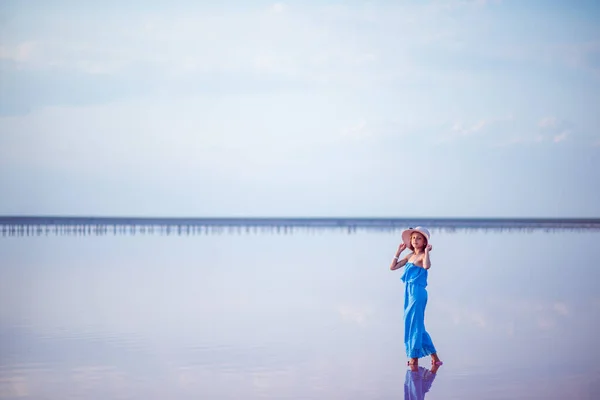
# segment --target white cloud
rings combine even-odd
[[[553,138],[553,142],[556,143],[558,143],[563,141],[567,139],[567,138],[570,133],[570,131],[566,130],[557,135],[556,134]]]
[[[501,4],[503,0],[440,0],[432,2],[431,8],[432,7],[441,11],[447,10],[451,10],[468,7],[478,7],[487,6],[495,4]]]
[[[542,117],[538,122],[538,132],[536,136],[536,141],[540,142],[549,141],[556,143],[562,142],[572,135],[572,125],[569,121],[553,116]]]
[[[410,81],[424,74],[424,66],[416,65],[410,49],[422,49],[424,45],[438,46],[451,38],[452,24],[444,17],[424,6],[404,5],[387,6],[382,8],[337,6],[307,6],[292,8],[284,3],[275,3],[266,8],[250,10],[243,13],[227,10],[192,10],[187,13],[132,14],[125,23],[117,17],[93,18],[88,15],[72,19],[61,25],[49,18],[31,43],[8,38],[1,54],[19,62],[22,67],[59,69],[94,74],[130,75],[142,68],[146,71],[156,71],[155,80],[166,81],[175,77],[214,73],[225,74],[267,74],[313,84],[342,84],[346,87],[367,87],[392,81]],[[356,26],[361,26],[361,34],[357,35]]]
[[[507,125],[513,123],[515,119],[510,113],[509,115],[501,117],[479,119],[476,122],[466,123],[459,121],[454,122],[449,132],[444,133],[438,137],[437,143],[442,143],[450,141],[466,139],[476,136],[484,136],[488,135],[497,136],[503,132]]]
[[[597,60],[600,55],[600,41],[596,39],[595,40],[574,42],[565,44],[563,43],[557,45],[553,45],[550,50],[553,60],[560,62],[574,68],[591,73],[595,78],[600,78],[600,65]]]
[[[309,176],[324,163],[352,164],[359,168],[353,153],[366,140],[378,140],[375,136],[385,134],[381,127],[368,123],[364,117],[353,121],[349,116],[342,119],[338,115],[350,115],[347,110],[340,114],[341,108],[314,94],[274,94],[260,95],[220,95],[218,101],[214,101],[211,95],[138,99],[103,105],[80,107],[48,107],[25,115],[0,117],[0,163],[5,171],[24,167],[81,174],[89,173],[108,176],[142,175],[157,182],[172,173],[181,178],[192,177],[200,180],[207,175],[215,179],[244,175],[244,179],[259,182],[262,176],[273,176],[276,165],[278,173],[287,175],[286,181],[292,182],[294,177]],[[344,152],[337,152],[309,163],[305,161],[307,152],[315,156],[322,149],[338,148],[346,144]]]
[[[195,72],[226,71],[251,71],[254,66],[263,71],[266,62],[270,72],[287,72],[290,68],[294,70],[306,66],[305,60],[310,60],[315,52],[332,53],[353,52],[350,41],[324,34],[323,30],[301,17],[285,15],[283,3],[277,3],[265,10],[258,10],[244,14],[229,12],[211,14],[194,12],[184,15],[138,15],[125,26],[119,19],[71,21],[67,24],[71,30],[81,34],[66,35],[52,31],[37,39],[34,46],[29,42],[3,48],[0,54],[26,65],[38,68],[60,67],[92,73],[98,71],[115,73],[129,67],[145,65],[161,70],[169,76]],[[274,68],[283,64],[286,68]],[[264,57],[271,58],[267,63]]]
[[[469,136],[476,133],[481,131],[489,122],[485,120],[481,120],[473,125],[465,127],[462,123],[455,123],[452,128],[453,133],[459,136]]]
[[[31,41],[26,41],[13,46],[5,45],[0,45],[0,59],[9,60],[14,61],[20,63],[25,63],[31,60],[32,55],[35,51],[36,43]]]
[[[542,144],[551,143],[558,144],[566,141],[574,136],[573,123],[555,116],[547,116],[539,119],[534,130],[526,127],[519,130],[520,132],[509,134],[508,136],[497,141],[496,146],[505,146],[521,144]]]
[[[355,124],[343,130],[342,135],[353,139],[358,139],[366,137],[371,136],[372,132],[368,129],[367,120],[361,119]]]
[[[501,4],[502,2],[502,0],[474,0],[474,4],[475,3],[479,5],[486,5],[497,4]]]
[[[279,2],[271,5],[269,8],[270,11],[277,14],[280,13],[284,12],[286,8],[286,5],[283,3]]]
[[[551,116],[549,117],[545,117],[541,119],[538,123],[539,128],[554,128],[557,126],[558,120],[556,117]]]

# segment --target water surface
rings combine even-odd
[[[403,342],[402,306],[403,288],[399,271],[389,271],[389,264],[399,241],[399,232],[335,232],[316,229],[285,236],[273,233],[188,235],[6,236],[0,240],[0,398],[89,399],[123,398],[140,399],[254,398],[301,399],[409,398],[423,387],[418,375],[407,370]],[[594,231],[522,232],[434,232],[426,324],[445,364],[438,370],[424,399],[595,399],[600,391],[600,369],[594,361],[600,354],[594,342],[598,334],[600,310],[599,280],[600,234]],[[429,367],[429,359],[421,359],[420,366]]]

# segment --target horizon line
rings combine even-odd
[[[551,217],[529,216],[391,216],[347,215],[330,216],[320,215],[291,215],[287,216],[281,215],[276,216],[260,215],[249,215],[245,216],[227,215],[203,216],[199,215],[176,216],[162,215],[135,215],[103,214],[0,214],[0,219],[27,218],[68,218],[121,219],[125,218],[132,219],[417,219],[470,220],[477,219],[498,220],[583,220],[600,221],[600,216],[595,217],[587,216],[571,217],[565,216]]]
[[[403,227],[426,226],[433,228],[459,229],[464,228],[510,229],[517,228],[548,229],[553,228],[600,229],[600,218],[563,218],[557,217],[551,218],[533,217],[368,217],[364,216],[350,217],[256,217],[158,217],[124,216],[46,216],[20,215],[6,216],[0,215],[0,226],[6,227],[25,226],[71,226],[75,225],[88,226],[99,226],[122,225],[136,226],[223,227],[281,227],[338,228],[397,229]]]

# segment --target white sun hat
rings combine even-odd
[[[402,239],[403,241],[410,250],[414,250],[411,244],[411,237],[412,233],[417,232],[422,234],[426,239],[428,245],[430,242],[430,233],[426,228],[422,227],[418,227],[414,228],[410,228],[402,232]]]

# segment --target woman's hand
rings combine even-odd
[[[401,253],[407,248],[406,244],[404,242],[399,245],[398,252]]]
[[[428,252],[432,250],[432,245],[430,244],[428,244],[425,249],[425,252]]]

